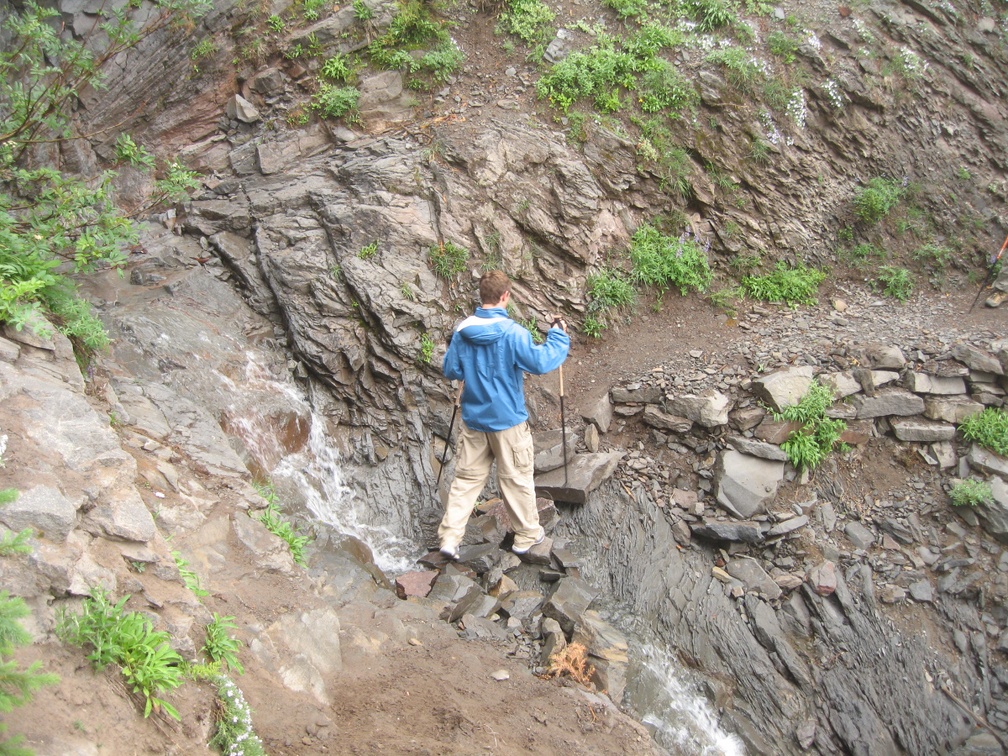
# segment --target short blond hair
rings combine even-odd
[[[484,273],[481,277],[479,283],[479,291],[482,304],[493,304],[497,303],[501,300],[505,293],[511,290],[511,282],[508,276],[503,272],[499,270],[494,270]]]

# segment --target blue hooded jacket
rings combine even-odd
[[[570,337],[559,327],[550,328],[544,344],[536,345],[527,329],[509,318],[506,309],[478,307],[474,315],[461,322],[455,331],[443,363],[443,373],[448,379],[465,381],[461,404],[462,418],[469,428],[482,432],[496,432],[510,428],[528,419],[524,395],[524,373],[545,374],[559,367],[568,356]]]

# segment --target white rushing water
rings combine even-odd
[[[303,496],[307,507],[317,519],[344,534],[353,536],[366,544],[370,549],[376,565],[388,575],[400,574],[415,568],[416,559],[422,554],[414,541],[396,534],[383,524],[366,520],[369,507],[358,507],[354,492],[345,485],[337,452],[327,439],[323,430],[323,422],[313,414],[307,452],[285,456],[272,472],[274,482],[285,480],[295,483]]]
[[[222,373],[217,374],[228,395],[234,398],[229,407],[229,423],[256,462],[261,465],[279,496],[281,509],[289,511],[290,499],[298,499],[317,520],[345,535],[354,537],[367,545],[377,566],[388,575],[399,574],[414,568],[416,559],[422,552],[412,540],[391,531],[385,523],[369,521],[370,507],[362,506],[344,479],[337,449],[326,436],[324,419],[317,415],[300,386],[294,382],[277,380],[266,366],[262,365],[254,352],[246,352],[247,360],[241,386]],[[282,431],[263,412],[263,407],[279,405],[293,409],[302,424],[307,424],[307,443],[298,451],[288,452],[280,441]],[[271,401],[277,397],[283,397],[281,402]]]
[[[685,671],[669,651],[646,644],[638,649],[638,657],[632,662],[626,694],[627,700],[653,734],[656,741],[671,752],[691,756],[744,756],[745,748],[737,737],[721,729],[715,714],[706,700],[687,681]]]

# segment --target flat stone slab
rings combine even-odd
[[[623,456],[623,452],[612,451],[592,454],[577,454],[569,460],[565,482],[565,471],[563,467],[535,476],[536,492],[538,496],[545,496],[557,501],[578,504],[586,503],[588,494],[612,475]]]

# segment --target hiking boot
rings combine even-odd
[[[994,308],[998,307],[1008,299],[1008,292],[997,290],[990,296],[986,299],[985,304],[987,307]]]
[[[449,561],[460,561],[459,546],[452,546],[444,545],[439,549],[439,553]]]
[[[536,541],[528,547],[520,548],[512,545],[512,552],[518,555],[524,555],[534,546],[541,544],[545,538],[545,532],[543,528],[540,528],[539,535]]]

